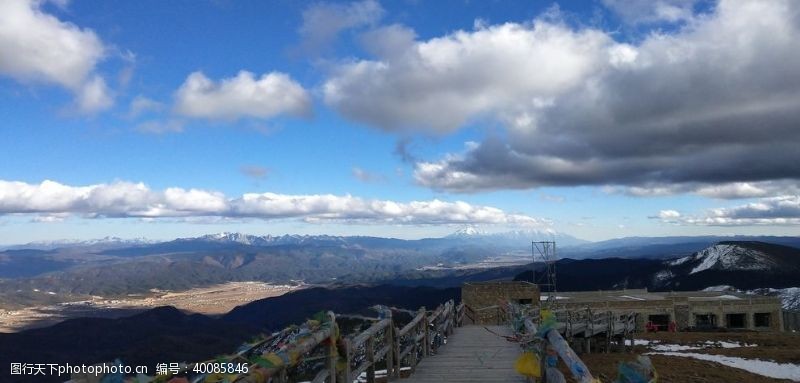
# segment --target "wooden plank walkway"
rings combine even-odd
[[[514,370],[514,364],[521,352],[520,346],[486,330],[482,325],[467,325],[463,327],[455,328],[455,333],[448,338],[448,343],[439,348],[439,354],[424,359],[419,363],[414,373],[407,379],[403,379],[402,382],[417,383],[464,382],[525,382],[525,379]],[[511,330],[506,326],[485,326],[497,334],[511,335]]]

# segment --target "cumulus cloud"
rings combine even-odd
[[[364,0],[346,4],[323,2],[316,3],[303,10],[303,21],[299,30],[302,40],[300,50],[305,54],[318,53],[336,39],[339,33],[347,29],[362,27],[375,24],[382,18],[385,12],[378,2],[373,0]]]
[[[711,209],[702,216],[692,217],[678,217],[681,223],[696,225],[721,226],[778,225],[800,225],[800,195],[786,195],[760,199],[755,202],[732,207]]]
[[[649,216],[648,218],[653,219],[658,219],[666,223],[676,223],[682,216],[679,211],[673,210],[660,210],[658,214],[653,216]]]
[[[783,195],[787,193],[800,193],[800,182],[784,180],[748,182],[734,182],[717,184],[699,183],[689,183],[666,185],[662,184],[622,187],[606,187],[605,192],[616,194],[624,194],[639,197],[668,196],[679,194],[693,194],[705,197],[719,199],[735,199],[769,197]]]
[[[299,116],[308,116],[311,112],[311,100],[306,90],[286,74],[278,72],[270,72],[258,78],[251,72],[241,71],[234,77],[214,81],[198,71],[190,74],[175,94],[175,112],[186,117],[225,120],[234,120],[245,117],[265,119],[284,114]]]
[[[553,97],[577,86],[599,67],[600,62],[607,59],[610,38],[601,32],[590,30],[573,31],[564,25],[538,22],[530,26],[511,23],[478,29],[471,32],[462,31],[426,41],[413,42],[413,33],[404,28],[394,27],[378,32],[368,38],[369,46],[382,48],[372,50],[378,55],[375,60],[363,60],[340,65],[323,86],[325,102],[350,118],[388,130],[416,129],[447,133],[484,114],[491,114],[513,120],[525,117],[516,112],[549,105]]]
[[[693,16],[693,7],[699,0],[602,0],[603,4],[611,10],[620,16],[623,21],[630,24],[643,24],[659,22],[668,22],[672,23],[691,19]]]
[[[537,19],[533,23],[486,26],[414,43],[398,53],[342,64],[324,86],[325,101],[349,118],[386,130],[401,131],[413,129],[436,133],[451,132],[473,122],[499,123],[507,129],[459,152],[415,163],[416,182],[437,190],[464,192],[499,189],[521,189],[552,185],[613,185],[646,189],[707,187],[696,192],[716,196],[757,195],[760,191],[718,185],[761,185],[769,181],[795,182],[800,178],[799,128],[800,108],[800,3],[793,1],[721,1],[709,14],[699,15],[671,32],[654,31],[635,45],[617,42],[610,34],[595,29],[577,29],[550,19]]]
[[[153,219],[159,218],[208,217],[226,218],[301,219],[310,222],[322,222],[337,221],[348,223],[418,225],[457,224],[499,224],[541,226],[547,225],[546,221],[525,215],[509,213],[495,207],[474,205],[461,201],[452,202],[437,200],[402,202],[386,200],[365,199],[348,195],[292,195],[272,193],[247,193],[238,197],[230,198],[219,192],[198,189],[168,188],[162,191],[153,190],[144,184],[120,181],[112,183],[83,186],[71,186],[52,181],[45,181],[39,184],[9,181],[0,181],[0,214],[33,214],[43,217],[51,216],[62,218],[72,214],[87,218],[115,217],[120,218],[133,217]]]
[[[113,98],[103,79],[95,73],[96,66],[105,56],[105,47],[101,40],[92,30],[79,27],[71,23],[64,22],[52,15],[45,13],[41,8],[43,2],[35,0],[9,0],[0,2],[0,73],[22,82],[36,82],[54,84],[67,88],[76,94],[78,107],[84,112],[93,112],[110,107],[113,102]]]

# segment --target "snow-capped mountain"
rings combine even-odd
[[[732,286],[741,289],[749,289],[763,287],[783,288],[796,286],[800,273],[800,249],[786,246],[754,241],[724,241],[685,257],[663,262],[664,268],[653,275],[653,282],[658,288],[683,289],[702,289],[711,287]]]
[[[446,237],[449,238],[466,238],[478,236],[483,236],[487,234],[487,232],[478,228],[474,226],[464,226]]]
[[[232,232],[220,232],[222,233],[210,234],[198,237],[182,238],[177,239],[172,242],[201,242],[223,244],[237,244],[253,246],[299,245],[310,244],[346,244],[346,237],[323,235],[278,235],[280,236],[266,235],[261,236]]]
[[[670,262],[671,267],[686,264],[690,264],[695,265],[689,273],[692,274],[711,269],[720,270],[766,270],[773,269],[779,266],[778,260],[761,250],[743,245],[739,243],[720,243],[689,256]]]

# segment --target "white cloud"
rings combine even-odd
[[[495,115],[508,121],[524,117],[522,112],[547,105],[552,98],[580,85],[585,78],[600,68],[599,62],[608,60],[608,48],[612,46],[612,40],[603,33],[591,30],[573,31],[564,25],[538,21],[530,26],[511,23],[478,29],[470,32],[460,31],[438,38],[413,42],[414,32],[403,27],[394,26],[368,34],[364,39],[366,47],[378,56],[376,60],[364,60],[341,64],[323,86],[325,102],[348,117],[388,130],[417,129],[442,133],[452,131],[483,115]]]
[[[107,108],[111,105],[113,99],[103,79],[94,73],[98,62],[104,58],[105,48],[102,42],[92,30],[79,27],[71,23],[65,22],[41,10],[42,1],[30,0],[0,0],[0,73],[22,82],[39,82],[59,85],[71,90],[77,95],[77,103],[83,112],[93,112]]]
[[[307,54],[317,54],[335,40],[339,33],[347,29],[363,27],[375,24],[382,18],[385,12],[378,2],[373,0],[364,0],[346,4],[319,2],[312,5],[303,11],[303,22],[299,30],[302,40],[300,50]]]
[[[169,188],[162,191],[153,190],[143,184],[120,181],[108,184],[100,184],[85,186],[71,186],[52,181],[45,181],[39,184],[31,184],[22,182],[0,181],[0,214],[35,214],[40,217],[50,216],[64,218],[72,214],[87,218],[119,217],[158,218],[195,217],[282,219],[300,219],[310,222],[338,221],[347,223],[415,225],[460,224],[483,224],[545,226],[547,221],[525,215],[508,213],[494,207],[474,205],[461,201],[450,202],[438,200],[400,202],[385,200],[365,199],[348,195],[341,196],[328,194],[312,195],[291,195],[272,193],[247,193],[239,197],[230,198],[219,192],[197,189]]]
[[[311,98],[304,88],[284,73],[276,72],[267,73],[256,79],[252,72],[240,71],[237,76],[216,81],[210,79],[201,72],[191,73],[175,94],[175,111],[179,114],[187,117],[226,120],[234,120],[245,117],[265,119],[284,114],[299,116],[308,116],[311,112]]]
[[[666,217],[673,221],[684,224],[691,225],[720,226],[745,226],[764,225],[775,226],[800,225],[800,195],[786,195],[759,199],[755,202],[731,207],[710,209],[705,214],[698,216],[686,216]]]
[[[605,192],[616,194],[620,193],[638,197],[648,197],[669,196],[679,194],[693,194],[705,197],[719,199],[734,199],[755,198],[777,196],[793,193],[800,193],[800,183],[794,181],[778,180],[776,181],[744,182],[736,182],[715,184],[701,183],[687,183],[666,185],[661,184],[625,187],[606,187]]]
[[[678,211],[674,210],[660,210],[658,214],[655,216],[648,217],[651,218],[656,218],[661,220],[665,222],[674,222],[678,219],[681,218],[681,214]]]

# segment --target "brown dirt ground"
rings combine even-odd
[[[707,341],[737,341],[741,343],[757,344],[759,346],[725,349],[720,348],[712,349],[692,350],[692,352],[734,356],[751,359],[771,360],[782,363],[793,363],[800,364],[800,334],[792,333],[726,332],[728,333],[659,333],[637,334],[636,339],[659,340],[664,343],[690,345]],[[690,358],[658,355],[650,355],[659,377],[659,383],[714,382],[738,382],[757,383],[788,382],[788,380],[768,378],[739,369],[708,361],[703,361]],[[604,382],[612,382],[616,377],[617,366],[620,362],[634,360],[637,354],[648,352],[645,346],[636,346],[633,353],[585,354],[580,356],[595,377],[599,377]],[[561,369],[569,382],[574,382],[569,376],[566,366],[560,365]]]

